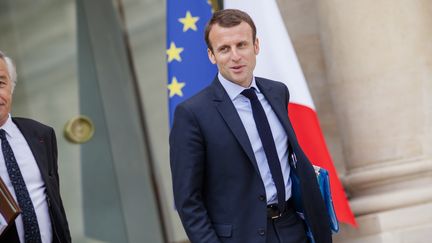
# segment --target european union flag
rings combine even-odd
[[[212,81],[217,72],[216,67],[209,60],[207,54],[207,47],[204,38],[204,32],[205,26],[212,15],[212,6],[211,1],[205,0],[190,0],[186,1],[174,0],[167,0],[167,53],[168,73],[169,117],[171,127],[175,109],[178,104],[204,88]]]

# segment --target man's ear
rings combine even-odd
[[[207,50],[208,54],[208,57],[212,64],[216,64],[216,60],[214,54],[212,50],[211,51],[209,47]]]
[[[255,55],[258,55],[260,49],[259,46],[259,40],[260,39],[256,38],[254,43],[254,47]]]

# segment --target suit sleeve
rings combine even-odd
[[[58,171],[58,155],[57,142],[55,132],[51,127],[50,132],[50,136],[52,152],[52,164],[54,169],[54,173],[55,179],[57,183],[57,187],[59,190],[59,194],[60,192],[60,183]],[[65,237],[67,237],[67,242],[71,242],[71,237],[65,211],[61,197],[61,195],[58,196],[59,204],[59,209],[64,218],[64,223],[63,228],[65,232]]]
[[[210,221],[203,199],[203,194],[205,167],[205,142],[197,121],[193,113],[180,104],[175,111],[174,121],[170,136],[170,159],[173,182],[173,187],[175,204],[186,232],[191,242],[192,243],[216,243],[220,242]]]
[[[315,242],[332,242],[329,221],[327,212],[320,190],[316,181],[316,175],[313,167],[303,150],[299,144],[293,127],[289,118],[289,124],[293,134],[289,138],[299,162],[296,171],[300,179],[300,190],[302,193],[302,204],[308,223],[312,230]],[[285,88],[287,105],[289,102],[289,92],[287,88]]]
[[[58,182],[57,186],[59,186],[59,182],[58,167],[58,155],[57,142],[55,132],[51,127],[50,132],[50,136],[52,152],[52,163],[54,170],[54,174],[56,178],[57,184]]]

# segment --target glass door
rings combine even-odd
[[[12,116],[32,118],[54,128],[57,134],[59,171],[62,197],[68,219],[73,242],[83,243],[104,242],[164,242],[164,234],[150,165],[144,126],[140,114],[133,82],[124,53],[118,20],[111,1],[53,0],[2,0],[0,4],[0,49],[13,58],[17,65],[18,81],[13,97]]]

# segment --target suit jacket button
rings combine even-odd
[[[258,234],[261,236],[264,236],[265,234],[265,230],[263,228],[259,228],[258,230]]]
[[[259,195],[258,199],[261,201],[264,201],[265,200],[265,196],[263,195]]]

